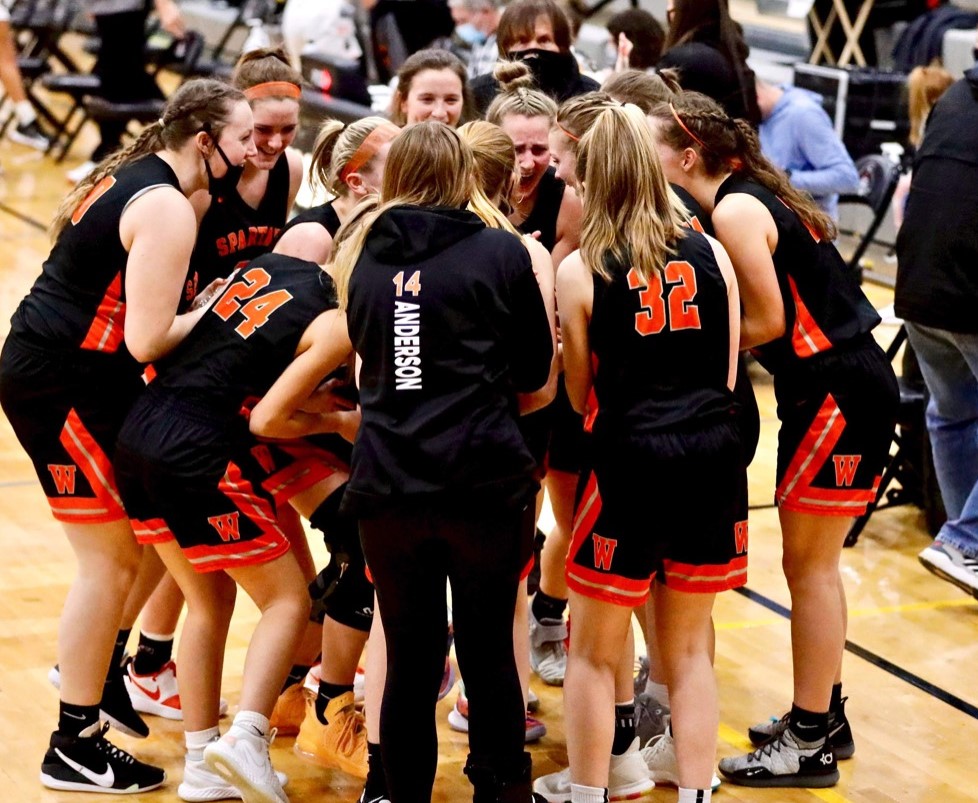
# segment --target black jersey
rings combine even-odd
[[[286,226],[282,230],[280,236],[295,226],[305,223],[316,223],[325,228],[331,238],[335,238],[341,224],[341,222],[331,202],[313,207],[302,212],[290,219]]]
[[[263,254],[270,252],[286,221],[290,179],[289,162],[284,153],[269,172],[266,190],[257,208],[251,207],[236,191],[225,197],[214,197],[200,224],[197,238],[191,258],[186,291],[183,302],[187,306],[195,295],[215,279],[229,276],[235,268]]]
[[[549,165],[538,183],[536,202],[528,217],[517,227],[520,231],[526,234],[533,234],[536,230],[540,232],[539,242],[544,245],[548,252],[552,252],[556,243],[557,222],[566,186],[564,181],[556,177],[556,169]]]
[[[154,188],[165,186],[180,189],[178,178],[170,166],[156,155],[151,154],[125,166],[100,181],[78,207],[60,234],[37,280],[12,317],[11,332],[52,351],[71,351],[79,349],[85,352],[117,355],[136,372],[137,366],[128,354],[124,342],[124,326],[126,306],[125,283],[128,254],[120,239],[120,221],[129,204]]]
[[[735,175],[726,179],[717,191],[716,202],[733,193],[743,193],[758,199],[772,215],[778,231],[778,242],[773,259],[784,307],[786,327],[784,334],[775,340],[757,347],[751,351],[769,372],[774,373],[798,362],[863,337],[872,331],[881,319],[860,288],[857,280],[831,242],[821,240],[807,228],[799,216],[778,197],[754,181]]]
[[[403,206],[386,211],[373,225],[350,281],[348,311],[350,337],[362,361],[360,376],[361,426],[354,446],[347,505],[359,515],[370,515],[395,505],[422,503],[437,495],[442,503],[462,503],[475,497],[528,500],[536,488],[531,476],[535,466],[517,426],[517,393],[537,390],[547,381],[552,355],[551,333],[543,301],[525,245],[511,233],[487,228],[475,215],[465,210]]]
[[[151,386],[156,391],[176,390],[211,412],[235,417],[246,398],[262,396],[292,360],[302,334],[312,321],[323,312],[336,307],[335,288],[329,276],[313,263],[282,255],[267,254],[250,262],[238,271],[220,297],[176,349],[154,365],[157,375]]]
[[[686,208],[687,212],[686,222],[689,227],[696,231],[707,234],[711,236],[715,236],[713,226],[710,217],[703,209],[699,203],[686,189],[679,185],[670,183],[670,187],[680,199]]]
[[[656,270],[647,282],[635,268],[622,265],[607,254],[605,263],[613,275],[610,283],[595,274],[593,303],[589,331],[591,348],[598,364],[593,384],[599,407],[593,430],[596,436],[612,438],[685,426],[697,426],[731,416],[734,408],[733,397],[727,386],[729,367],[729,320],[727,286],[706,236],[690,231],[680,242],[661,273]]]

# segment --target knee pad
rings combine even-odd
[[[356,521],[339,514],[339,507],[345,485],[339,488],[320,505],[310,518],[310,524],[323,533],[325,543],[331,554],[330,562],[308,587],[313,602],[310,620],[321,624],[326,616],[342,624],[364,632],[369,631],[373,613],[374,590],[366,575],[366,569]]]

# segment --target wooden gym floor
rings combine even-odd
[[[919,564],[915,555],[930,542],[919,510],[904,506],[875,514],[856,546],[844,553],[842,571],[849,598],[849,648],[845,664],[845,691],[857,745],[856,757],[841,764],[842,781],[831,790],[751,790],[723,784],[717,800],[852,803],[944,803],[978,800],[978,686],[978,602],[929,574]],[[0,799],[14,803],[80,800],[76,794],[45,791],[38,782],[39,765],[57,714],[57,694],[45,678],[55,659],[58,617],[75,565],[66,540],[48,510],[29,463],[5,421],[0,417],[0,694]],[[752,511],[748,592],[720,595],[715,611],[721,720],[717,743],[718,758],[746,750],[746,726],[787,709],[791,693],[787,588],[780,569],[780,545],[776,511],[768,508]],[[87,132],[68,161],[60,166],[23,147],[0,141],[0,250],[0,337],[6,334],[10,314],[32,283],[50,246],[43,230],[67,187],[64,175],[91,148],[93,133]],[[275,764],[290,776],[288,791],[293,801],[354,801],[361,790],[357,780],[304,763],[292,753],[291,739],[282,738],[272,748]],[[142,742],[115,734],[118,744],[168,769],[171,778],[163,790],[137,797],[147,801],[175,801],[183,754],[181,724],[151,717],[152,736]],[[770,380],[759,371],[754,378],[762,413],[762,443],[750,472],[752,505],[765,506],[772,498],[777,426]],[[470,787],[461,772],[467,749],[465,736],[449,730],[445,721],[455,693],[439,704],[440,763],[434,801],[470,800]],[[535,775],[565,766],[561,691],[533,680],[549,734],[532,748]],[[223,692],[235,708],[245,648],[258,614],[243,594],[229,640]],[[891,302],[889,290],[866,287],[878,308]],[[675,790],[656,789],[649,801],[675,800]],[[891,324],[877,330],[881,342],[888,343],[895,329]],[[313,544],[318,561],[326,561],[322,544]],[[92,802],[116,798],[88,795]]]

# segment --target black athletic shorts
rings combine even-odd
[[[126,515],[115,480],[113,462],[117,433],[132,405],[144,388],[136,363],[121,356],[73,352],[69,354],[48,351],[10,333],[0,356],[0,403],[18,439],[30,458],[55,518],[65,523],[98,524],[126,519]]]
[[[595,471],[591,474],[575,516],[572,541],[567,564],[567,585],[584,596],[630,607],[644,603],[653,578],[676,590],[695,593],[714,593],[746,584],[747,570],[747,479],[738,422],[727,421],[690,430],[654,433],[610,446],[594,442]]]
[[[175,395],[157,391],[151,386],[136,405],[120,431],[116,453],[116,467],[120,490],[139,543],[160,543],[175,539],[196,572],[206,572],[262,564],[282,556],[291,546],[278,524],[273,498],[260,484],[267,475],[250,452],[255,443],[242,416],[218,416]]]
[[[875,498],[894,433],[899,391],[892,367],[884,352],[870,336],[849,348],[838,348],[799,362],[795,368],[776,373],[774,383],[778,417],[782,423],[779,435],[776,502],[786,510],[822,515],[859,516]]]

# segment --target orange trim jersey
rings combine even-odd
[[[180,189],[177,177],[169,166],[153,153],[121,168],[118,172],[101,180],[78,207],[60,235],[31,291],[15,312],[11,322],[11,331],[44,348],[66,353],[78,348],[85,352],[128,356],[124,346],[125,300],[125,274],[128,255],[120,239],[120,220],[128,205],[145,193],[162,185]]]
[[[185,291],[181,301],[181,312],[188,308],[195,295],[215,279],[228,277],[234,269],[264,254],[270,253],[286,222],[290,179],[288,161],[283,153],[268,174],[266,190],[257,208],[250,206],[237,192],[214,198],[200,223],[197,240],[191,257]]]
[[[761,185],[741,176],[731,175],[719,188],[716,197],[717,204],[729,194],[740,193],[756,198],[770,213],[778,230],[778,243],[773,259],[785,310],[786,328],[784,335],[753,350],[754,357],[771,373],[866,335],[880,322],[880,317],[862,292],[855,275],[850,271],[832,242],[821,241],[783,201]]]

